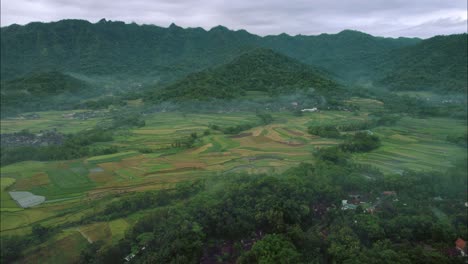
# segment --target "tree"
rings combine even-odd
[[[41,241],[45,239],[45,238],[48,234],[49,233],[49,229],[48,228],[43,226],[39,224],[32,226],[32,234],[33,236]]]
[[[381,144],[379,137],[376,136],[366,132],[357,132],[352,138],[348,140],[343,144],[340,145],[341,149],[345,151],[352,152],[367,152],[372,150],[378,148]]]
[[[315,155],[317,157],[322,160],[332,162],[338,164],[342,164],[346,163],[346,159],[347,159],[349,155],[341,150],[340,148],[336,147],[331,147],[327,148],[322,148],[317,151]]]
[[[341,227],[334,227],[337,229],[332,231],[331,235],[328,238],[330,245],[328,249],[328,252],[337,263],[343,263],[345,260],[352,259],[359,255],[360,249],[360,242],[358,238],[351,228],[346,226]]]
[[[301,257],[300,253],[296,249],[294,245],[282,235],[269,234],[254,244],[251,250],[245,253],[239,258],[238,263],[257,263],[261,264],[278,263],[291,263],[291,264],[299,262]]]
[[[265,125],[270,124],[274,119],[271,114],[265,113],[261,113],[257,114],[257,117],[260,118],[262,124]]]

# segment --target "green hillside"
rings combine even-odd
[[[373,74],[372,70],[379,61],[382,56],[392,50],[414,45],[422,40],[416,38],[399,38],[395,39],[391,38],[376,37],[362,32],[351,30],[345,30],[337,34],[323,34],[316,36],[289,36],[285,34],[277,36],[268,36],[264,38],[264,45],[307,64],[316,65],[336,74],[343,80],[352,81],[367,80],[372,78]]]
[[[394,90],[433,90],[439,92],[467,92],[467,59],[468,47],[467,34],[458,34],[460,35],[438,36],[423,41],[414,46],[408,47],[393,51],[386,56],[385,61],[380,67],[380,71],[385,72],[384,77],[379,82],[382,86],[387,86]]]
[[[179,100],[206,99],[211,98],[228,99],[238,97],[245,94],[248,91],[257,91],[266,92],[271,95],[286,93],[292,93],[297,90],[313,89],[316,93],[324,95],[330,95],[335,94],[338,89],[339,85],[323,75],[324,73],[298,61],[280,54],[268,49],[255,49],[255,50],[244,53],[232,61],[224,65],[189,75],[185,78],[170,85],[164,89],[153,94],[152,98],[159,101],[170,100],[181,101]]]
[[[36,73],[12,80],[3,82],[2,90],[9,92],[20,92],[26,95],[36,96],[40,97],[45,96],[56,95],[65,92],[78,92],[82,89],[87,88],[87,84],[84,82],[68,75],[58,72],[43,72],[39,73]]]
[[[270,48],[305,63],[322,67],[345,78],[358,78],[369,75],[366,71],[379,55],[392,49],[415,44],[421,40],[402,38],[395,39],[375,37],[361,32],[347,30],[337,34],[324,34],[316,36],[291,36],[284,34],[273,36],[260,37],[243,30],[233,31],[221,26],[206,30],[199,28],[182,28],[173,24],[167,28],[150,25],[127,24],[102,20],[95,24],[82,20],[63,20],[51,23],[31,23],[25,26],[13,25],[1,28],[1,72],[3,80],[40,70],[54,70],[92,75],[124,75],[130,77],[148,76],[163,83],[168,83],[187,74],[228,62],[243,52],[259,47]]]
[[[83,97],[92,92],[88,83],[68,75],[58,72],[41,72],[39,73],[34,73],[15,79],[6,81],[2,81],[1,88],[1,100],[2,114],[7,114],[11,112],[28,110],[33,111],[51,109],[62,106],[63,107],[72,102],[77,102],[79,97]]]
[[[40,70],[55,70],[93,75],[110,75],[143,76],[148,75],[155,79],[173,79],[185,73],[231,59],[248,46],[258,37],[243,31],[231,31],[221,27],[214,28],[209,31],[199,28],[184,29],[173,24],[167,28],[149,25],[126,24],[122,22],[114,22],[103,20],[95,24],[82,20],[63,20],[58,22],[48,23],[31,23],[25,26],[13,25],[1,28],[1,50],[2,78],[8,78]]]

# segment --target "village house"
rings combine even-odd
[[[344,210],[354,210],[359,206],[357,205],[348,203],[348,200],[342,200],[342,205],[341,209]]]
[[[455,242],[455,248],[460,252],[458,253],[462,256],[468,256],[467,254],[466,241],[460,238],[458,238]]]
[[[314,112],[318,111],[318,109],[314,107],[315,108],[307,109],[302,109],[301,112]]]

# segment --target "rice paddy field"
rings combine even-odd
[[[43,162],[27,161],[1,167],[1,222],[0,235],[27,234],[35,223],[51,227],[77,220],[110,202],[115,194],[170,188],[180,182],[220,174],[238,172],[261,173],[279,173],[302,162],[313,162],[313,152],[317,149],[339,144],[341,140],[317,137],[306,132],[310,125],[339,125],[365,121],[368,117],[368,112],[381,108],[381,103],[356,99],[351,102],[360,105],[361,111],[357,113],[342,111],[325,111],[295,116],[288,112],[272,113],[275,121],[268,125],[254,127],[237,135],[227,135],[215,130],[206,135],[202,134],[213,125],[225,127],[258,122],[255,113],[186,114],[178,113],[155,113],[144,116],[146,126],[118,132],[113,141],[104,144],[116,146],[120,151],[114,154],[90,157],[75,160]],[[419,170],[442,170],[450,167],[453,161],[466,157],[466,148],[446,141],[447,135],[457,135],[466,132],[466,122],[447,118],[420,119],[405,117],[392,126],[377,127],[371,130],[382,139],[382,146],[372,152],[352,155],[355,162],[374,166],[386,173],[401,173],[404,169]],[[54,254],[49,248],[57,248],[57,260],[64,264],[67,259],[59,253],[69,247],[79,249],[88,243],[99,240],[109,243],[116,243],[135,219],[135,215],[125,218],[91,224],[63,230],[52,239],[28,255],[36,262],[42,258],[50,257],[43,254]],[[63,111],[37,113],[42,117],[37,120],[1,120],[1,133],[10,133],[28,129],[33,132],[54,128],[63,133],[73,133],[90,128],[100,122],[99,118],[84,120],[72,120],[63,118]],[[9,196],[7,191],[26,191],[46,197],[46,202],[36,207],[24,209],[19,207]],[[187,137],[195,132],[200,136],[193,148],[171,148],[171,144],[176,140]],[[150,149],[152,153],[140,153],[143,148]]]

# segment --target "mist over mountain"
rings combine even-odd
[[[38,72],[63,72],[92,78],[103,77],[118,78],[136,86],[152,87],[156,90],[166,87],[180,87],[179,91],[199,90],[197,96],[209,91],[208,86],[220,86],[211,97],[232,97],[245,91],[247,85],[260,84],[257,88],[272,93],[268,83],[279,76],[284,69],[276,69],[275,60],[267,61],[256,68],[255,58],[239,67],[233,66],[240,61],[225,65],[236,58],[240,59],[251,51],[265,48],[297,60],[289,72],[278,81],[278,86],[284,85],[286,79],[304,80],[304,66],[298,66],[298,62],[328,71],[328,77],[348,85],[372,83],[372,87],[381,87],[396,90],[425,90],[430,89],[441,92],[449,91],[466,92],[467,35],[439,36],[424,40],[413,38],[383,38],[356,31],[346,30],[336,34],[323,34],[316,36],[290,36],[286,34],[262,37],[250,33],[244,30],[233,31],[219,25],[208,31],[201,28],[182,28],[172,23],[168,28],[149,25],[126,24],[103,19],[95,24],[82,20],[65,20],[49,23],[31,23],[24,26],[14,25],[1,28],[1,77],[3,81],[33,75]],[[168,99],[175,90],[170,88],[165,93]],[[19,91],[25,88],[14,85]],[[260,78],[255,83],[251,77]],[[114,81],[106,86],[116,86]],[[217,71],[212,69],[223,64]]]
[[[22,77],[17,78],[1,82],[1,105],[2,115],[14,112],[19,109],[26,111],[31,111],[55,109],[65,109],[78,102],[83,98],[98,94],[97,91],[93,91],[92,87],[89,83],[66,74],[59,72],[51,71],[53,72],[40,72],[28,74]]]

